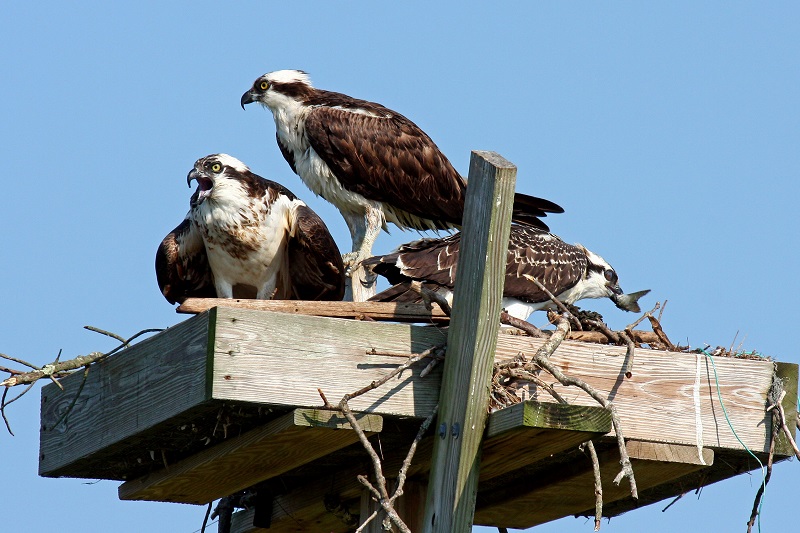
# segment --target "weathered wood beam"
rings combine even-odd
[[[526,401],[490,414],[485,440],[482,450],[480,481],[484,482],[504,474],[538,462],[567,449],[574,448],[582,443],[608,433],[611,429],[611,415],[609,411],[600,407],[590,407],[561,404]]]
[[[222,404],[282,409],[319,407],[322,403],[316,388],[322,388],[330,399],[339,398],[383,376],[403,360],[402,353],[418,352],[447,341],[447,328],[360,321],[224,308],[218,308],[190,319],[125,350],[92,367],[77,401],[66,419],[54,426],[75,399],[84,376],[81,372],[61,379],[65,392],[52,383],[42,388],[41,475],[126,480],[132,471],[137,478],[144,471],[137,461],[149,462],[152,449],[160,457],[167,435],[181,425],[216,416]],[[624,378],[625,348],[565,340],[551,360],[565,372],[578,376],[602,392],[617,405],[628,438],[694,445],[742,451],[721,412],[712,366],[705,355],[637,349],[632,378]],[[767,452],[771,415],[764,412],[775,368],[786,381],[784,406],[790,426],[796,418],[797,364],[715,357],[721,395],[738,434],[749,450]],[[419,364],[384,386],[352,401],[352,409],[382,415],[425,418],[437,403],[442,364],[424,379]],[[508,361],[520,353],[533,354],[543,344],[541,339],[502,334],[497,339],[496,362]],[[596,406],[595,402],[580,391],[555,384],[556,389],[573,405]],[[777,447],[778,456],[789,456],[788,448]],[[554,401],[538,390],[541,402]]]
[[[431,310],[426,309],[425,305],[421,303],[377,302],[354,302],[350,301],[334,302],[323,302],[288,300],[264,300],[208,298],[188,298],[175,310],[179,313],[195,314],[207,311],[216,306],[306,315],[345,318],[353,318],[361,320],[373,320],[407,322],[449,322],[450,318],[436,306]]]
[[[797,406],[798,384],[798,366],[793,364],[781,363],[775,363],[775,377],[780,383],[781,388],[786,393],[782,401],[782,405],[786,418],[785,422],[796,442],[795,432],[798,416]],[[782,455],[792,455],[793,451],[791,444],[782,431],[776,440],[775,453]]]
[[[42,388],[41,399],[40,455],[39,474],[51,477],[66,476],[81,477],[82,469],[74,471],[71,466],[78,463],[98,473],[100,478],[106,479],[107,458],[117,450],[135,460],[125,440],[132,436],[154,430],[161,424],[202,408],[206,399],[206,378],[213,351],[208,350],[208,337],[213,334],[207,315],[183,322],[162,333],[149,338],[91,367],[84,383],[83,372],[77,372],[60,380],[63,390],[53,384]]]
[[[496,484],[491,491],[483,491],[478,497],[478,505],[475,516],[475,524],[523,529],[559,518],[594,508],[594,481],[588,458],[583,458],[587,466],[569,470],[525,478],[516,478],[513,483]],[[637,480],[637,484],[641,490],[668,482],[700,469],[707,468],[713,464],[714,454],[710,449],[702,449],[702,461],[696,447],[629,440],[627,445]],[[604,503],[630,498],[630,492],[624,483],[617,486],[612,481],[619,470],[619,454],[617,449],[610,448],[598,454],[602,479]]]
[[[528,401],[489,414],[483,449],[479,485],[508,472],[547,459],[552,455],[575,447],[586,440],[599,437],[611,430],[610,412],[599,407],[584,407]],[[361,487],[355,476],[368,473],[357,468],[347,468],[337,473],[335,479],[314,480],[287,493],[276,495],[273,503],[271,526],[269,530],[252,527],[252,512],[236,512],[232,533],[249,533],[263,531],[274,533],[309,530],[340,532],[349,531],[348,526],[327,509],[324,504],[326,495],[336,494],[337,499],[345,502],[359,498]],[[420,491],[413,487],[426,486],[426,482],[420,483],[412,478],[398,504],[398,512],[409,524],[420,524],[424,517],[417,514],[421,510]],[[429,471],[434,437],[427,437],[420,444],[409,472],[410,476],[425,478],[424,474]],[[398,470],[406,451],[401,448],[398,453],[384,455],[384,471],[388,477]]]
[[[516,173],[516,167],[496,153],[473,151],[471,157],[457,278],[454,288],[453,307],[439,400],[439,437],[435,439],[423,531],[454,533],[468,532],[471,528],[480,466],[480,450],[486,419],[494,349],[497,341],[501,297],[503,291]]]
[[[263,426],[231,439],[159,471],[125,483],[119,487],[119,499],[124,500],[144,500],[202,504],[232,494],[357,442],[358,437],[341,413],[326,410],[297,409]],[[382,417],[375,415],[356,414],[362,429],[369,434],[382,431]]]

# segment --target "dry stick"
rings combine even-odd
[[[526,321],[510,315],[503,309],[500,314],[500,319],[501,323],[515,327],[521,330],[531,337],[538,338],[542,338],[545,332],[544,332],[532,324]]]
[[[33,383],[31,383],[19,394],[11,400],[6,401],[7,391],[8,393],[9,388],[5,389],[2,396],[2,400],[0,400],[0,412],[5,423],[7,429],[10,435],[14,436],[14,434],[10,427],[10,424],[6,416],[5,411],[6,406],[12,403],[17,400],[30,391],[33,386]]]
[[[773,420],[774,423],[777,422],[793,449],[797,458],[800,459],[800,450],[798,447],[786,422],[785,412],[782,405],[782,402],[786,394],[786,390],[782,390],[780,395],[776,402],[768,407],[766,411],[768,412],[776,408],[780,416],[778,421]]]
[[[606,324],[601,321],[597,320],[588,319],[584,321],[589,325],[595,328],[608,338],[608,340],[614,344],[620,344],[621,342],[620,336],[615,332],[610,329]]]
[[[439,293],[428,289],[419,281],[412,281],[410,284],[410,289],[419,294],[422,298],[425,305],[428,310],[432,310],[432,302],[438,303],[437,304],[447,316],[451,316],[452,310],[446,299]]]
[[[672,351],[677,350],[675,346],[669,339],[663,330],[660,324],[660,318],[658,319],[652,316],[648,316],[653,331],[662,343],[666,345],[667,349]]]
[[[30,363],[26,361],[9,356],[5,354],[0,353],[0,358],[6,359],[23,365],[33,369],[35,370],[39,370],[41,368],[37,366]]]
[[[575,326],[577,330],[583,330],[579,320],[573,315],[559,299],[554,295],[535,277],[528,274],[522,274],[525,278],[531,281],[541,290],[545,293],[552,302],[560,309],[562,313],[566,313]]]
[[[620,337],[627,344],[626,359],[627,363],[626,364],[625,371],[624,375],[628,378],[632,378],[632,371],[634,359],[635,345],[631,338],[633,334],[631,330],[627,330],[624,332],[622,331],[618,332]]]
[[[119,335],[99,328],[92,326],[84,326],[84,329],[105,335],[113,338],[121,342],[121,343],[126,344],[126,340]]]
[[[593,467],[593,473],[595,489],[595,522],[594,531],[599,531],[601,526],[603,499],[602,483],[598,457],[592,441],[591,440],[586,442],[587,447]]]
[[[602,482],[598,457],[592,441],[588,441],[581,446],[585,445],[589,451],[590,459],[592,463],[595,488],[595,531],[599,531],[601,523],[603,502],[602,493]],[[526,370],[518,370],[515,368],[508,368],[506,369],[501,369],[498,373],[529,380],[534,382],[552,395],[559,404],[568,404],[565,398],[558,393],[554,388]],[[524,361],[516,361],[513,363],[522,364]]]
[[[569,330],[569,324],[567,319],[563,314],[556,324],[556,330],[535,354],[533,362],[550,373],[564,386],[575,386],[583,390],[605,408],[611,412],[612,424],[616,434],[620,455],[621,470],[614,480],[615,485],[619,485],[622,477],[628,477],[632,497],[638,500],[638,492],[634,475],[625,443],[618,415],[614,404],[601,396],[599,392],[581,379],[567,376],[557,367],[549,361],[549,357],[557,348]],[[501,312],[501,322],[505,319]],[[529,365],[525,365],[527,370]]]
[[[88,355],[80,356],[70,360],[51,363],[40,368],[23,361],[3,355],[3,357],[25,365],[35,369],[35,370],[14,375],[0,382],[0,386],[10,387],[18,385],[34,383],[43,377],[54,376],[84,367],[86,367],[115,353],[138,337],[146,333],[163,331],[163,329],[145,329],[124,341],[121,345],[106,353],[98,352],[93,352]]]
[[[759,513],[759,507],[765,488],[771,477],[774,454],[775,443],[779,427],[775,422],[776,414],[773,412],[773,430],[771,434],[769,452],[767,464],[767,470],[762,483],[759,488],[755,497],[750,519],[747,524],[747,533],[751,533],[752,527],[754,524]]]
[[[349,407],[349,400],[364,394],[379,387],[418,361],[435,354],[440,355],[445,345],[435,345],[418,354],[413,354],[402,364],[379,380],[374,380],[368,385],[351,394],[345,394],[338,406],[356,433],[372,461],[378,487],[373,486],[364,476],[357,476],[358,481],[362,483],[374,496],[394,524],[404,533],[411,532],[393,508],[394,499],[402,494],[402,487],[400,483],[393,497],[389,497],[387,488],[386,479],[382,472],[381,460]],[[418,433],[418,438],[425,432],[433,420],[436,410],[426,419]],[[414,452],[419,441],[416,437],[406,460],[409,465]],[[317,389],[326,407],[331,407],[322,390]],[[373,350],[366,353],[371,354],[381,353]],[[403,480],[405,479],[405,471],[401,469]],[[404,460],[404,465],[407,471],[406,463]],[[371,520],[374,516],[367,518]]]

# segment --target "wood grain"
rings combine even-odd
[[[431,310],[426,309],[423,303],[373,302],[323,302],[288,300],[264,300],[208,298],[187,298],[177,309],[178,313],[194,314],[206,311],[214,307],[228,307],[306,315],[371,320],[426,323],[437,322],[449,322],[450,318],[436,306]]]
[[[119,487],[119,499],[124,500],[144,500],[204,504],[239,491],[321,457],[358,441],[358,437],[342,414],[331,411],[297,409],[262,427],[228,440],[165,469],[125,483]],[[361,426],[367,434],[378,432],[382,429],[382,418],[376,415],[356,414]]]
[[[128,439],[207,401],[205,385],[208,356],[209,314],[205,313],[179,324],[167,331],[149,338],[92,366],[82,390],[68,416],[55,426],[74,399],[83,379],[83,372],[77,372],[60,380],[64,392],[53,383],[43,387],[41,395],[41,417],[39,474],[47,477],[70,476],[78,477],[97,460],[101,471],[103,458],[120,446],[124,447]]]
[[[555,478],[549,477],[543,480],[531,479],[517,483],[505,490],[501,489],[488,497],[489,504],[480,497],[474,524],[523,529],[569,515],[594,509],[594,487],[591,469],[582,469],[576,472],[567,472]],[[710,467],[713,463],[713,453],[710,449],[703,452],[708,466],[701,466],[697,460],[691,463],[673,462],[671,458],[697,456],[697,450],[686,446],[652,443],[638,448],[629,444],[629,452],[639,488],[643,490],[653,486],[663,484],[700,469]],[[604,503],[632,498],[625,480],[617,487],[612,481],[619,471],[619,452],[611,448],[598,454],[600,464]]]
[[[480,465],[480,450],[486,419],[494,349],[498,337],[500,305],[505,278],[505,259],[508,246],[517,167],[495,153],[473,151],[471,157],[457,278],[454,288],[450,333],[441,386],[437,424],[446,426],[441,439],[435,439],[423,532],[467,532],[471,529]]]

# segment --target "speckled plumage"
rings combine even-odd
[[[215,154],[198,160],[188,177],[188,181],[197,180],[198,186],[190,201],[190,210],[183,222],[166,236],[159,247],[156,258],[156,269],[159,286],[167,300],[174,304],[188,297],[243,297],[324,300],[341,300],[344,289],[344,270],[339,250],[322,220],[308,207],[285,187],[252,173],[243,163],[225,154]]]
[[[532,276],[563,302],[571,304],[581,299],[609,297],[616,302],[622,291],[618,284],[617,275],[607,262],[582,246],[567,244],[558,237],[540,229],[513,224],[511,230],[507,256],[503,306],[513,315],[526,320],[533,311],[552,307],[552,303],[547,294],[527,277]],[[363,262],[376,273],[385,277],[394,285],[370,299],[374,301],[417,301],[419,296],[408,288],[411,280],[426,282],[430,288],[443,293],[451,300],[456,277],[461,234],[457,233],[448,237],[439,239],[424,239],[401,246],[397,251],[386,255],[373,257]]]

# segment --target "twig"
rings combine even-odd
[[[777,414],[773,413],[773,431],[771,432],[769,452],[765,475],[755,497],[750,519],[747,524],[747,533],[751,533],[752,527],[755,523],[756,519],[760,513],[760,506],[762,497],[767,484],[771,477],[774,455],[775,442],[779,429],[778,425],[774,423]]]
[[[546,342],[539,349],[534,357],[533,362],[540,367],[552,374],[562,385],[567,386],[573,385],[583,390],[605,408],[611,412],[612,422],[616,435],[620,454],[621,470],[614,480],[615,485],[619,485],[623,476],[628,478],[632,497],[638,500],[638,492],[634,475],[625,443],[618,414],[613,403],[602,397],[598,391],[581,379],[567,376],[556,366],[549,361],[549,357],[557,348],[566,336],[569,329],[569,323],[567,317],[562,315],[556,325],[556,330]]]
[[[576,327],[577,330],[583,330],[579,320],[573,315],[559,299],[554,295],[534,276],[527,274],[523,274],[524,277],[535,284],[541,290],[545,293],[548,297],[557,307],[561,312],[567,315]]]
[[[782,390],[778,399],[771,405],[767,408],[767,412],[773,409],[777,409],[780,418],[776,421],[773,414],[773,424],[777,424],[783,432],[788,441],[792,447],[797,458],[800,459],[800,451],[786,422],[785,412],[782,405],[782,401],[786,394],[785,390]]]
[[[0,358],[6,359],[23,365],[33,369],[36,370],[40,370],[40,367],[39,367],[28,362],[20,359],[18,359],[8,355],[0,353]]]
[[[425,287],[422,282],[414,280],[410,284],[410,289],[419,294],[422,298],[423,302],[428,310],[432,309],[431,301],[436,303],[448,317],[452,315],[452,311],[451,307],[445,298],[440,294]]]
[[[9,389],[7,387],[3,392],[2,396],[2,400],[0,400],[0,414],[1,414],[7,429],[10,435],[14,436],[14,434],[10,427],[10,424],[6,416],[5,411],[5,400]]]
[[[407,472],[410,467],[413,457],[420,442],[438,413],[439,405],[437,404],[427,418],[423,422],[420,427],[402,464],[398,474],[398,484],[394,494],[391,498],[392,503],[400,496],[403,494],[403,486],[406,480]]]
[[[650,311],[645,313],[635,321],[624,329],[628,330],[632,330],[642,322],[649,315],[660,307],[660,303],[656,302],[654,308]]]
[[[368,525],[377,515],[379,511],[377,509],[371,513],[364,521],[355,531],[355,533],[362,533],[364,530]]]
[[[635,346],[632,340],[633,333],[629,329],[624,332],[622,331],[618,332],[621,339],[625,342],[627,346],[626,357],[626,365],[624,375],[628,378],[632,378],[632,371],[634,359]]]
[[[648,316],[653,331],[662,343],[664,343],[667,349],[671,351],[675,351],[676,349],[675,345],[671,342],[663,330],[660,324],[660,316],[658,320],[652,316]]]
[[[431,356],[442,357],[445,349],[444,345],[435,345],[418,354],[411,354],[405,362],[380,379],[374,380],[368,385],[350,394],[345,394],[337,407],[347,419],[370,458],[373,466],[377,488],[366,477],[361,475],[357,476],[358,481],[367,488],[386,514],[391,522],[403,533],[411,533],[407,526],[395,511],[393,505],[395,500],[402,495],[406,476],[418,444],[434,419],[438,410],[438,405],[425,420],[418,431],[406,457],[401,466],[398,476],[398,483],[392,495],[388,493],[387,482],[382,470],[381,460],[349,406],[349,401],[382,385],[418,361]],[[363,530],[364,525],[376,517],[377,511],[369,516],[362,524],[358,530]],[[321,389],[317,389],[326,407],[331,406]],[[368,353],[373,354],[380,353],[373,349]]]
[[[205,515],[201,528],[201,533],[205,533],[205,529],[207,525],[211,511],[212,507],[213,501],[209,502],[206,511]]]
[[[163,329],[146,329],[139,332],[126,340],[119,346],[108,352],[93,352],[88,355],[82,356],[78,356],[70,360],[55,362],[39,367],[12,357],[3,355],[4,359],[5,358],[25,365],[35,369],[28,372],[14,374],[0,383],[0,386],[10,387],[18,385],[31,384],[44,377],[59,375],[88,366],[105,358],[115,353],[143,334],[163,331]]]
[[[667,511],[667,510],[685,495],[687,493],[681,493],[672,500],[662,511],[663,512]]]
[[[105,335],[113,338],[119,341],[124,344],[127,344],[127,342],[124,338],[119,335],[99,328],[92,326],[84,326],[84,329]]]
[[[512,316],[503,309],[500,314],[500,322],[515,327],[523,331],[528,335],[535,338],[541,338],[544,336],[544,332],[532,324],[528,322]]]
[[[33,384],[29,384],[23,391],[12,399],[6,402],[6,398],[9,388],[6,388],[3,393],[2,398],[0,401],[0,412],[5,423],[7,429],[10,435],[14,436],[14,434],[10,427],[10,424],[5,413],[5,407],[14,402],[31,390]]]
[[[51,430],[57,427],[68,416],[75,405],[84,387],[87,380],[90,367],[86,365],[83,378],[72,400],[69,405],[65,411],[60,417],[53,425],[50,429]]]
[[[606,324],[601,321],[589,319],[584,321],[589,325],[595,328],[606,336],[611,343],[616,344],[620,344],[621,340],[618,334],[610,329]]]
[[[586,444],[592,464],[595,490],[595,520],[594,531],[599,531],[601,526],[603,502],[603,496],[602,483],[598,457],[592,441],[587,441]]]

